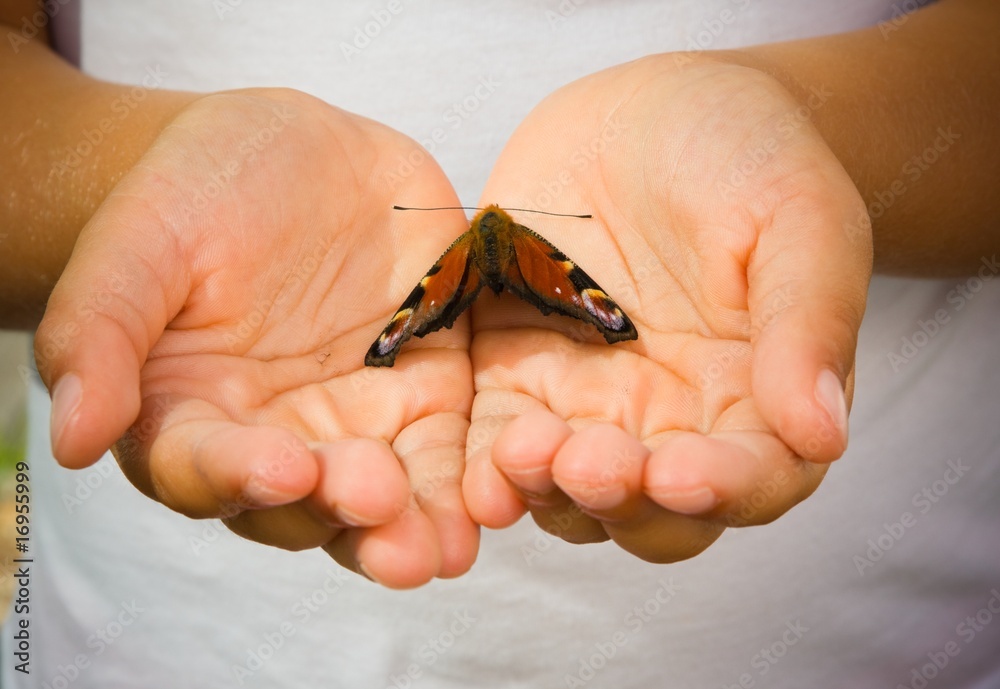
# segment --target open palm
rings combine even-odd
[[[820,98],[802,104],[770,78],[751,69],[668,55],[649,58],[588,77],[554,93],[527,118],[504,150],[484,194],[483,202],[595,215],[592,221],[522,218],[576,261],[625,309],[638,328],[639,341],[609,346],[589,327],[561,317],[544,317],[512,299],[481,301],[474,307],[472,357],[476,387],[464,491],[473,518],[490,527],[508,526],[527,509],[546,529],[574,543],[612,539],[647,560],[672,561],[695,555],[714,541],[728,525],[764,524],[782,514],[815,490],[829,462],[842,454],[847,441],[845,388],[852,389],[854,352],[871,268],[871,242],[862,201],[840,164],[808,121]]]
[[[466,571],[474,559],[479,536],[464,507],[460,489],[472,388],[466,319],[453,329],[414,344],[394,369],[365,369],[363,354],[412,281],[436,258],[436,251],[462,230],[462,214],[400,218],[391,205],[407,198],[453,206],[455,192],[432,160],[393,186],[388,175],[416,144],[394,131],[291,90],[254,90],[203,97],[184,111],[111,194],[82,233],[69,264],[55,290],[36,339],[38,368],[55,393],[55,454],[65,466],[82,466],[95,460],[112,442],[124,471],[141,490],[174,509],[195,517],[222,517],[233,530],[256,540],[288,548],[324,547],[339,561],[391,586],[408,586]]]

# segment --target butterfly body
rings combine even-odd
[[[503,287],[503,275],[514,258],[513,251],[505,226],[505,218],[496,211],[488,209],[476,218],[479,224],[474,223],[470,229],[473,245],[470,250],[472,262],[479,271],[482,278],[495,293],[499,293]]]
[[[581,269],[553,245],[527,227],[517,224],[507,212],[495,205],[490,205],[473,218],[470,228],[450,246],[411,292],[366,354],[365,364],[369,366],[392,366],[402,344],[412,336],[421,337],[442,328],[449,328],[485,286],[498,294],[506,288],[547,315],[554,312],[574,317],[595,325],[609,343],[638,338],[635,327],[621,308]]]

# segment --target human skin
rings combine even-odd
[[[404,216],[390,209],[401,197],[454,206],[458,200],[440,168],[431,160],[395,188],[372,185],[418,145],[398,132],[289,89],[259,89],[204,96],[152,90],[82,163],[64,167],[67,152],[132,89],[87,79],[35,42],[0,58],[5,103],[18,102],[6,129],[24,134],[4,141],[8,188],[18,202],[5,206],[4,226],[11,229],[4,260],[5,325],[39,323],[35,338],[38,373],[54,393],[53,453],[66,467],[87,467],[111,446],[126,476],[148,496],[194,518],[219,517],[242,536],[289,549],[323,547],[341,563],[391,587],[407,587],[467,571],[478,549],[478,532],[462,503],[460,485],[472,392],[467,318],[432,341],[419,341],[394,369],[376,372],[362,366],[362,355],[412,279],[436,259],[438,248],[463,230],[462,213]],[[395,290],[372,290],[372,275]],[[425,241],[415,248],[409,240],[416,231]]]
[[[500,198],[515,206],[554,200],[559,210],[588,210],[596,220],[585,228],[549,222],[545,230],[611,292],[639,326],[639,342],[610,349],[567,322],[552,327],[570,336],[528,334],[545,322],[522,308],[482,308],[474,314],[473,362],[476,385],[464,495],[476,521],[495,528],[508,526],[527,510],[549,532],[576,543],[611,539],[645,560],[672,561],[693,556],[713,542],[727,526],[768,523],[808,496],[847,445],[846,417],[835,387],[853,388],[853,360],[872,262],[885,273],[932,277],[971,274],[1000,248],[1000,198],[991,188],[1000,176],[1000,137],[989,123],[1000,99],[1000,52],[995,41],[1000,15],[995,2],[943,2],[899,21],[860,32],[736,51],[654,56],[582,79],[547,98],[515,132],[484,191],[483,203]]]
[[[877,30],[736,52],[654,57],[589,77],[556,93],[527,118],[496,167],[483,199],[529,204],[579,146],[590,143],[612,113],[625,117],[625,132],[558,202],[562,208],[596,215],[584,241],[578,228],[546,223],[544,231],[607,289],[639,326],[639,341],[608,348],[570,321],[533,314],[526,305],[485,295],[470,320],[407,346],[393,370],[365,371],[359,358],[411,285],[463,226],[460,213],[426,222],[386,211],[401,193],[373,185],[380,161],[414,144],[384,127],[287,90],[262,90],[210,97],[155,91],[93,156],[56,183],[36,184],[128,88],[90,80],[52,56],[38,40],[1,59],[3,102],[20,102],[4,124],[31,137],[4,139],[5,182],[22,202],[4,207],[4,226],[23,228],[9,238],[0,294],[4,324],[31,328],[49,306],[36,336],[39,372],[54,392],[53,450],[64,466],[85,467],[125,434],[115,450],[126,474],[149,495],[192,517],[218,516],[249,538],[290,549],[322,545],[339,561],[393,587],[468,570],[479,543],[471,515],[486,526],[508,525],[528,507],[539,522],[558,527],[573,542],[611,538],[642,558],[659,561],[687,558],[708,546],[728,524],[769,522],[809,495],[846,443],[846,399],[871,263],[896,273],[934,276],[972,270],[977,257],[996,247],[996,203],[987,192],[1000,152],[985,115],[996,96],[997,52],[989,43],[998,12],[988,3],[953,0],[917,13],[884,41]],[[204,211],[186,216],[177,209],[271,120],[275,106],[297,109],[287,130]],[[937,127],[951,124],[963,137],[869,229],[863,211]],[[781,137],[776,154],[716,204],[719,176],[770,138]],[[406,195],[432,206],[454,203],[454,192],[432,163],[406,181]],[[811,85],[827,85],[833,95],[785,139],[779,121],[808,103]],[[739,501],[779,474],[788,479],[749,520],[734,519]],[[359,174],[340,176],[332,166],[299,164],[317,147]],[[323,253],[321,269],[301,273],[302,261],[331,237],[342,251]],[[372,272],[399,277],[359,300],[357,289]],[[937,227],[961,219],[965,234],[946,244]],[[698,384],[713,362],[734,359],[720,377]],[[423,243],[401,246],[421,222]],[[4,19],[17,26],[20,9],[10,4]],[[470,463],[460,495],[465,437]],[[881,107],[863,108],[869,93],[880,93]],[[265,318],[246,338],[249,313]],[[866,55],[886,69],[864,69]],[[651,136],[658,156],[642,151]]]

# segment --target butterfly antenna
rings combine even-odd
[[[405,207],[394,204],[393,209],[406,211],[410,210],[425,211],[454,210],[483,210],[482,208],[458,206],[448,207]]]
[[[568,217],[587,219],[594,217],[590,214],[576,214],[558,213],[532,209],[511,208],[503,210],[518,212],[525,212],[549,215],[551,216]],[[459,206],[457,207],[405,207],[394,204],[393,209],[398,210],[436,211],[441,210],[484,210],[484,208]]]
[[[505,210],[517,212],[525,212],[549,215],[551,216],[568,217],[586,219],[592,218],[592,214],[578,214],[558,213],[539,210],[529,209],[511,208]]]

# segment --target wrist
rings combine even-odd
[[[924,277],[958,276],[978,270],[983,257],[992,255],[999,240],[1000,197],[993,193],[992,182],[1000,172],[1000,142],[984,114],[996,110],[1000,51],[995,50],[995,30],[1000,17],[1000,5],[968,0],[952,0],[932,5],[907,16],[905,22],[841,34],[715,53],[712,58],[751,67],[776,79],[801,105],[810,125],[821,135],[848,173],[865,201],[874,240],[876,270],[881,272]],[[830,94],[821,104],[814,98],[817,92]]]
[[[80,231],[124,173],[130,170],[177,113],[200,96],[194,94],[161,90],[162,74],[151,69],[138,86],[100,82],[79,72],[39,44],[24,45],[16,59],[0,63],[5,83],[2,88],[7,101],[18,106],[1,113],[5,130],[21,133],[0,145],[0,151],[11,164],[5,169],[2,180],[11,200],[0,212],[4,232],[0,276],[0,326],[11,328],[34,328],[41,316],[49,293],[68,260]]]

